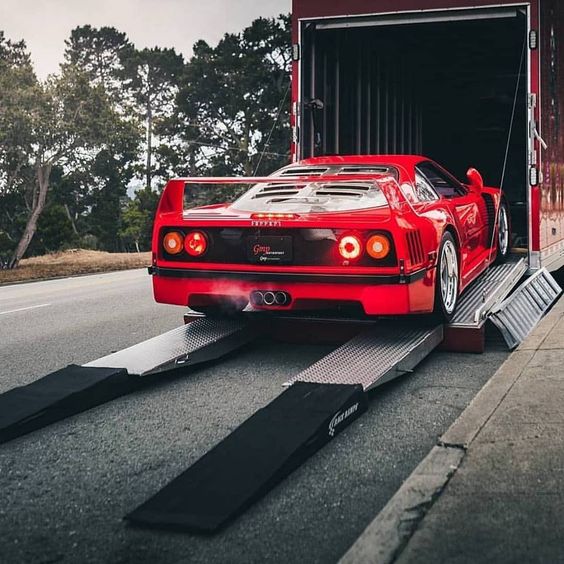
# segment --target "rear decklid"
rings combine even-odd
[[[390,202],[397,203],[397,186],[398,170],[389,165],[363,165],[339,163],[303,166],[292,165],[267,178],[194,178],[184,179],[186,183],[183,216],[184,220],[236,221],[258,219],[286,219],[290,218],[316,222],[387,221],[390,217]],[[226,195],[240,193],[240,187],[246,184],[251,187],[232,203],[192,208],[194,200],[203,199],[203,192],[207,192],[208,198],[219,192]]]

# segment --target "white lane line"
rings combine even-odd
[[[8,294],[0,297],[0,300],[36,298],[39,296],[48,297],[55,293],[66,292],[79,292],[83,290],[102,286],[106,286],[111,289],[139,283],[144,283],[151,280],[149,275],[141,277],[139,271],[144,270],[146,274],[146,269],[139,269],[135,271],[120,271],[113,273],[105,273],[74,277],[55,280],[47,280],[8,286],[4,287],[0,286],[0,293]],[[122,274],[122,276],[114,276],[118,274]]]
[[[8,314],[28,310],[50,306],[53,305],[50,303],[45,303],[47,304],[42,304],[26,307],[16,309],[7,311],[0,312],[0,315]]]

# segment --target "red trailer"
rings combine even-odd
[[[564,265],[564,62],[564,2],[556,0],[533,0],[529,2],[440,0],[293,0],[293,85],[292,92],[293,160],[325,155],[421,153],[437,161],[463,178],[469,165],[481,170],[487,185],[502,186],[512,208],[514,244],[527,250],[530,268],[554,270]]]

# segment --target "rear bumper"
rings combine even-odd
[[[244,306],[249,300],[250,293],[255,290],[270,291],[286,291],[292,298],[290,305],[277,308],[284,310],[312,309],[352,303],[360,303],[366,315],[399,315],[431,312],[433,308],[435,269],[423,270],[407,276],[373,275],[338,275],[225,271],[151,267],[149,271],[153,276],[154,295],[157,302],[194,307],[229,302]]]

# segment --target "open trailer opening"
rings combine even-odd
[[[514,241],[518,246],[527,246],[527,148],[528,30],[525,10],[510,7],[491,10],[472,10],[451,12],[330,19],[303,22],[301,30],[301,76],[300,87],[302,104],[300,157],[355,154],[421,154],[436,160],[463,180],[469,165],[481,171],[487,185],[500,186],[504,169],[503,187],[512,209]]]

